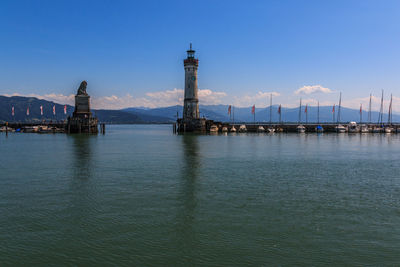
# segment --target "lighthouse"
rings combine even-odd
[[[187,57],[184,61],[185,77],[184,103],[183,112],[183,120],[200,119],[199,111],[198,88],[197,79],[198,59],[195,58],[195,52],[192,48],[192,44],[190,44],[190,48],[187,52]]]
[[[198,61],[195,57],[195,52],[192,48],[192,44],[190,44],[190,48],[187,51],[187,57],[184,61],[185,79],[184,101],[183,108],[183,116],[177,120],[177,132],[205,132],[207,128],[212,121],[209,121],[204,118],[200,118],[199,106],[197,77]]]

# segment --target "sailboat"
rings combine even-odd
[[[342,125],[340,123],[341,107],[341,103],[342,93],[340,93],[339,105],[338,110],[338,114],[337,121],[338,125],[336,126],[335,127],[335,131],[338,133],[342,133],[346,132],[346,128]]]
[[[301,123],[301,115],[302,111],[301,113],[302,103],[302,99],[300,98],[299,114],[299,122],[298,120],[299,125],[297,127],[297,129],[296,127],[298,133],[305,133],[306,129]]]
[[[394,128],[392,128],[392,100],[392,96],[391,94],[390,105],[389,103],[388,119],[388,126],[385,127],[385,133],[390,133],[394,132]]]
[[[320,122],[320,108],[319,101],[318,101],[317,120],[318,125],[316,126],[315,131],[318,133],[322,133],[324,131],[323,127],[319,124]]]
[[[374,133],[381,133],[385,131],[384,127],[383,126],[383,101],[384,91],[382,90],[381,102],[379,115],[378,118],[378,126],[374,127],[372,131]]]
[[[360,132],[363,133],[369,133],[370,131],[369,127],[367,127],[369,126],[364,124],[360,126]]]
[[[260,125],[259,127],[258,125],[257,132],[261,133],[259,132],[265,132],[265,128],[264,127]]]
[[[353,121],[349,123],[348,126],[348,132],[351,133],[358,133],[360,132],[360,128],[357,124],[357,123]]]
[[[269,116],[270,114],[269,121],[269,127],[267,128],[267,132],[269,133],[273,133],[275,132],[275,128],[272,127],[272,94],[271,92],[270,99],[270,110],[269,114],[270,112]]]

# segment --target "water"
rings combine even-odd
[[[223,136],[173,135],[171,125],[135,125],[131,126],[108,126],[106,136],[17,134],[0,135],[0,265],[106,265],[129,266],[222,266],[331,265],[399,265],[400,259],[400,135],[281,134],[269,135],[248,134]]]

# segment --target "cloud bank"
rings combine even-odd
[[[146,93],[144,97],[135,97],[129,94],[122,96],[111,95],[111,96],[96,97],[92,96],[91,99],[91,107],[97,109],[121,109],[131,107],[144,107],[148,108],[165,107],[175,105],[182,105],[184,97],[184,90],[175,88],[171,90],[152,92]],[[37,94],[24,94],[15,93],[11,94],[5,94],[5,96],[17,96],[34,97],[45,100],[52,101],[56,103],[74,105],[74,95],[52,94],[39,95]],[[224,92],[218,92],[207,89],[199,89],[198,93],[199,95],[199,100],[203,104],[209,105],[222,104],[222,100],[228,95]]]
[[[317,93],[331,93],[332,91],[331,89],[324,87],[320,85],[314,85],[310,86],[304,86],[295,91],[295,94],[303,94],[307,95]]]
[[[91,96],[91,107],[97,109],[121,109],[131,107],[138,107],[153,108],[164,107],[183,104],[184,94],[184,90],[175,88],[174,89],[147,93],[143,96],[139,97],[135,97],[129,94],[121,96],[114,95],[98,97]],[[249,107],[255,104],[257,108],[269,106],[270,96],[273,95],[273,105],[280,104],[286,107],[293,108],[299,106],[299,98],[293,98],[289,95],[281,95],[280,93],[272,91],[260,91],[255,94],[245,94],[241,96],[231,96],[224,92],[220,92],[209,89],[199,89],[199,102],[204,105],[214,105],[223,104],[234,105],[238,107]],[[66,95],[53,93],[44,95],[34,94],[24,94],[14,93],[12,94],[3,94],[6,96],[17,96],[34,97],[41,99],[52,101],[56,103],[74,105],[74,94]],[[357,109],[363,104],[363,110],[368,110],[369,102],[369,96],[366,97],[349,99],[345,97],[342,102],[342,106]],[[319,102],[321,106],[327,106],[338,105],[338,99],[318,99],[309,95],[309,96],[302,99],[302,103],[314,106]],[[400,97],[393,96],[393,111],[400,114]],[[372,96],[372,110],[379,111],[380,105],[380,97]],[[385,95],[384,104],[384,112],[387,113],[389,105],[389,97]],[[325,92],[332,92],[327,87]]]

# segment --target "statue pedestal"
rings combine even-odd
[[[67,127],[67,133],[98,133],[98,122],[97,118],[93,117],[90,109],[90,96],[86,95],[75,95],[75,109],[73,113],[73,116],[68,118]]]
[[[76,95],[75,98],[75,109],[73,115],[75,117],[81,117],[85,118],[91,117],[90,104],[90,96],[86,95]]]

